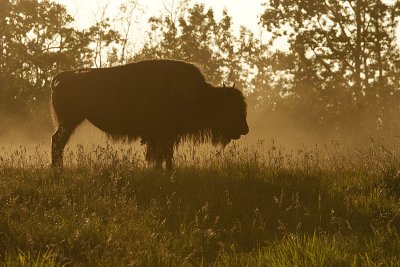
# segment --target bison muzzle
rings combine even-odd
[[[209,140],[214,144],[221,144],[225,145],[233,139],[237,139],[248,133],[249,129],[246,119],[246,105],[243,94],[234,87],[216,87],[208,83],[198,67],[187,62],[172,60],[146,60],[111,68],[84,69],[62,72],[55,76],[52,82],[52,99],[53,117],[57,126],[57,130],[52,137],[52,166],[63,166],[63,150],[75,128],[85,119],[115,139],[135,140],[140,138],[143,144],[147,144],[146,160],[161,166],[165,160],[167,169],[172,169],[173,148],[182,140],[192,140],[196,142],[204,142]]]

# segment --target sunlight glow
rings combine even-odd
[[[262,1],[248,1],[245,3],[240,0],[221,0],[217,1],[211,0],[199,0],[192,2],[204,3],[206,7],[212,7],[215,12],[215,15],[218,20],[221,17],[223,9],[227,9],[229,15],[233,17],[234,27],[237,28],[242,25],[247,27],[256,32],[259,27],[258,25],[259,17],[263,10],[261,4]],[[102,9],[107,6],[107,10],[106,15],[112,17],[117,12],[119,7],[123,0],[113,0],[115,1],[103,0],[81,1],[75,0],[56,0],[56,2],[66,5],[69,10],[71,15],[77,20],[77,27],[84,27],[90,25],[95,21]],[[149,17],[159,15],[166,6],[171,6],[174,0],[138,0],[139,4],[144,7],[144,14],[143,18],[146,22]]]
[[[244,26],[253,31],[255,35],[261,38],[265,43],[270,39],[270,34],[261,28],[259,24],[260,16],[264,9],[261,4],[266,1],[256,0],[247,1],[237,0],[197,0],[192,2],[205,4],[206,8],[213,8],[215,16],[217,20],[221,18],[223,10],[226,9],[228,13],[233,19],[233,27],[235,31],[239,30],[240,26]],[[71,15],[75,18],[74,25],[79,28],[84,28],[89,26],[100,20],[103,10],[105,10],[105,16],[112,18],[118,13],[120,4],[127,1],[121,0],[93,0],[89,1],[69,0],[54,0],[60,3],[66,5]],[[167,8],[179,2],[179,0],[137,0],[143,11],[143,15],[140,16],[139,27],[135,34],[135,39],[140,40],[139,43],[143,42],[145,37],[140,35],[147,30],[148,19],[152,16],[157,16]],[[273,46],[277,49],[285,51],[289,50],[289,45],[284,37],[275,41]],[[396,0],[381,0],[384,4],[393,5]],[[400,28],[396,30],[397,39],[397,43],[400,44]]]

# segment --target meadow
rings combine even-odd
[[[0,250],[0,265],[13,266],[317,266],[400,266],[400,166],[396,146],[383,146],[373,142],[360,149],[347,148],[336,142],[322,146],[293,150],[286,149],[273,142],[262,143],[252,146],[241,143],[231,144],[224,149],[198,148],[189,144],[176,154],[176,169],[171,173],[146,166],[140,151],[128,148],[116,148],[110,144],[87,149],[81,146],[67,153],[64,171],[50,169],[49,156],[45,149],[38,147],[33,152],[23,148],[0,148]]]

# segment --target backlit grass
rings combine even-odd
[[[141,152],[133,149],[114,149],[111,145],[89,149],[81,147],[67,154],[65,170],[59,171],[49,168],[49,156],[41,148],[29,153],[24,148],[0,150],[0,241],[0,263],[7,265],[42,266],[76,265],[87,266],[180,266],[184,265],[253,266],[400,266],[400,166],[395,152],[374,144],[361,150],[348,150],[336,144],[288,152],[272,143],[267,145],[261,144],[254,147],[232,144],[224,150],[189,146],[180,150],[176,156],[176,168],[172,174],[146,166]]]

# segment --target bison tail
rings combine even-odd
[[[56,94],[59,94],[60,91],[62,91],[62,88],[65,88],[67,83],[68,77],[71,74],[68,72],[62,72],[53,77],[53,78],[50,85],[51,89],[51,93],[50,108],[52,120],[55,127],[58,127],[60,123],[60,117],[59,119],[60,114],[57,113],[58,108],[57,107]]]
[[[54,97],[52,93],[51,99],[49,105],[50,103],[50,110],[51,116],[53,123],[53,124],[57,129],[59,125],[59,122],[57,114],[54,107]]]
[[[53,91],[60,86],[62,73],[57,74],[52,80],[51,83],[51,87],[52,91]]]
[[[55,103],[54,95],[55,91],[56,88],[60,86],[60,77],[61,73],[52,78],[51,85],[50,85],[52,90],[50,102],[50,110],[53,123],[54,126],[57,127],[59,126],[59,122],[57,114],[54,107]]]

